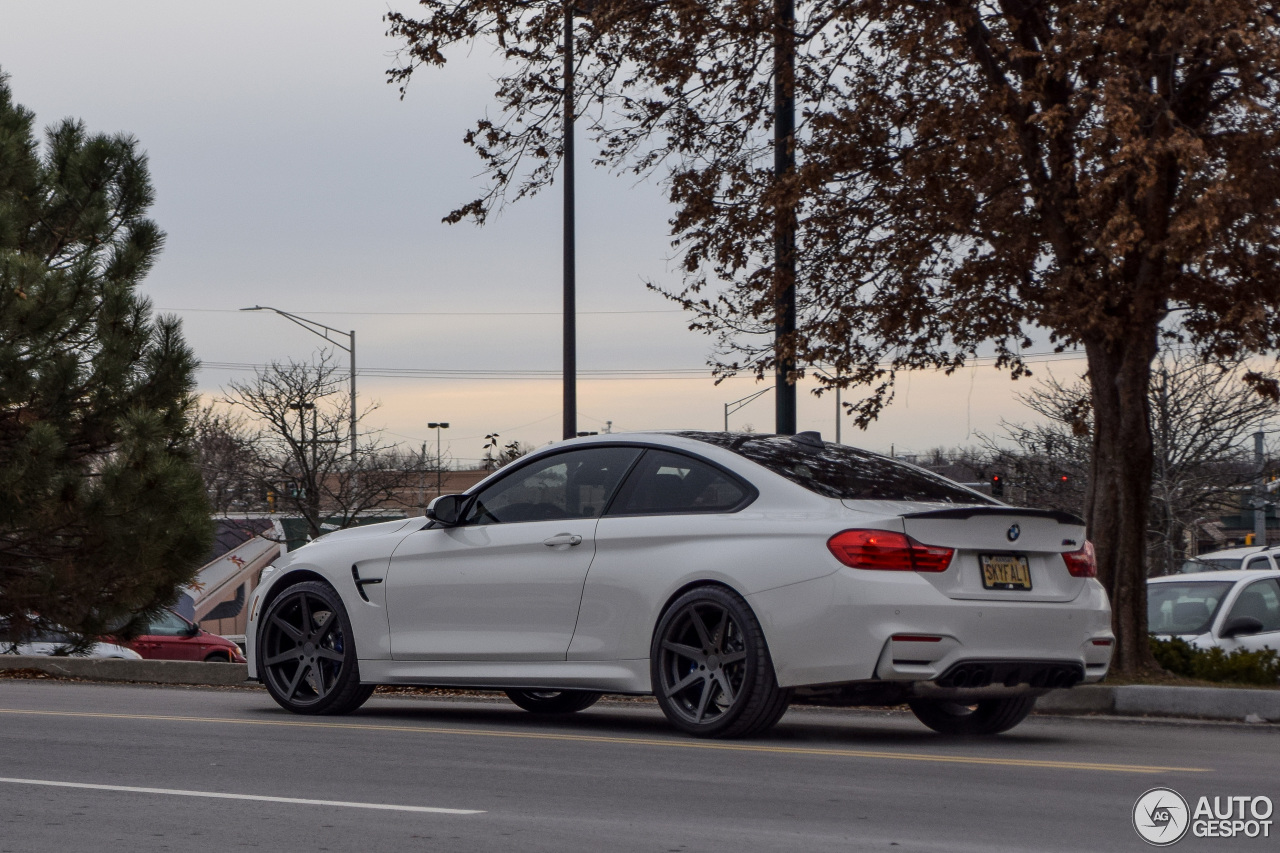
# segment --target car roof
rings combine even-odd
[[[1247,546],[1245,547],[1230,549],[1207,553],[1199,554],[1194,557],[1188,557],[1187,560],[1202,560],[1218,558],[1240,558],[1277,549],[1277,546]]]
[[[1241,569],[1165,575],[1146,579],[1148,583],[1193,582],[1221,581],[1236,582],[1241,580],[1271,577],[1280,579],[1280,569]]]

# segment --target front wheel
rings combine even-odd
[[[361,685],[350,620],[338,594],[327,585],[316,582],[303,582],[291,586],[272,602],[264,614],[257,647],[258,669],[262,680],[272,698],[285,709],[300,714],[346,714],[360,707],[373,692],[374,685]]]
[[[1008,731],[1023,721],[1035,705],[1035,697],[1009,697],[982,701],[972,705],[933,699],[918,699],[907,702],[913,713],[924,725],[937,732],[948,735],[969,736],[992,735]]]
[[[573,713],[584,710],[597,702],[603,694],[587,691],[547,691],[525,690],[506,690],[506,694],[513,703],[526,711],[537,714],[562,714]]]
[[[779,688],[761,626],[745,601],[735,593],[722,587],[703,587],[689,591],[675,600],[658,623],[651,646],[651,676],[656,699],[670,723],[687,733],[703,737],[740,737],[760,733],[773,726],[787,709],[792,691]]]

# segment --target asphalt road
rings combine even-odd
[[[793,709],[767,738],[733,742],[692,740],[673,733],[653,705],[601,705],[569,718],[540,719],[503,702],[377,697],[356,715],[313,719],[285,714],[260,690],[179,689],[0,679],[0,851],[391,851],[651,851],[657,853],[716,851],[1117,851],[1149,849],[1130,825],[1133,804],[1150,787],[1170,786],[1194,804],[1198,796],[1263,795],[1280,804],[1280,727],[1035,717],[1005,736],[978,741],[942,739],[903,713]],[[1174,850],[1276,850],[1277,831],[1268,840],[1183,838]]]

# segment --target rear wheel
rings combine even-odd
[[[346,714],[361,706],[373,692],[374,685],[361,685],[350,621],[338,594],[327,585],[316,582],[303,582],[288,588],[268,606],[259,630],[258,671],[270,695],[282,707],[299,714]]]
[[[910,708],[922,723],[937,732],[949,735],[993,735],[1010,730],[1026,718],[1035,704],[1035,697],[1009,697],[982,701],[972,705],[933,699],[920,699],[908,701]]]
[[[691,735],[706,737],[740,737],[764,732],[779,720],[789,704],[791,691],[779,688],[760,624],[745,601],[735,593],[721,587],[702,587],[688,592],[675,600],[659,622],[651,647],[651,673],[654,692],[662,710],[672,724]]]
[[[602,694],[588,691],[551,691],[507,690],[506,694],[513,703],[527,711],[538,714],[557,714],[572,713],[584,710],[597,702]]]

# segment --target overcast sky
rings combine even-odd
[[[387,3],[362,0],[194,3],[6,0],[0,8],[0,62],[18,102],[33,110],[41,128],[69,115],[83,119],[91,132],[131,132],[148,152],[158,199],[152,216],[168,234],[167,246],[144,288],[159,310],[181,315],[189,342],[207,366],[200,373],[201,392],[216,396],[228,379],[251,375],[217,365],[310,359],[322,342],[276,315],[240,313],[246,305],[272,305],[357,334],[360,397],[381,402],[368,425],[387,429],[392,440],[435,442],[428,421],[449,421],[445,447],[457,459],[479,458],[486,432],[540,446],[560,436],[561,387],[558,377],[513,379],[514,371],[558,371],[560,364],[561,233],[559,189],[511,207],[484,227],[441,224],[442,217],[481,188],[478,160],[460,138],[490,106],[495,62],[484,47],[443,69],[419,71],[404,102],[384,75],[397,45],[384,34]],[[648,378],[582,378],[579,383],[579,429],[722,428],[725,404],[762,388],[746,377],[715,386],[706,365],[712,339],[686,330],[687,317],[643,284],[679,285],[666,224],[669,212],[660,187],[580,166],[578,180],[579,367],[583,370],[652,370]],[[863,434],[845,423],[843,441],[880,451],[912,452],[976,442],[973,432],[996,433],[1000,419],[1029,420],[1015,393],[1028,388],[987,365],[947,378],[932,372],[901,379],[898,399],[880,422]],[[801,392],[798,427],[835,433],[835,401]],[[773,429],[771,393],[731,416],[731,428]],[[375,376],[379,369],[490,370],[489,378],[400,378]],[[1054,374],[1069,378],[1083,362],[1055,362]]]

